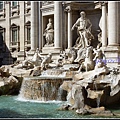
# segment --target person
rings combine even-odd
[[[54,32],[53,28],[52,19],[50,18],[48,19],[49,23],[47,24],[47,28],[46,28],[44,33],[43,36],[45,36],[46,42],[47,47],[49,45],[53,45],[54,39]]]
[[[92,25],[89,19],[85,17],[87,16],[86,15],[84,11],[83,11],[81,12],[80,13],[81,17],[79,18],[78,19],[74,25],[73,24],[72,29],[73,31],[76,26],[77,30],[77,31],[79,34],[80,40],[79,38],[80,42],[82,40],[83,45],[81,45],[85,47],[90,45],[91,41],[91,39],[95,38],[94,37],[91,32],[91,29]]]

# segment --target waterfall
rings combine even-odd
[[[97,98],[96,99],[97,107],[99,108],[100,107],[100,103],[101,95],[102,94],[98,93],[98,90],[96,82],[94,80],[95,91],[96,89],[96,94],[98,94]]]
[[[59,87],[57,96],[57,100],[60,101],[66,101],[67,99],[66,100],[67,93],[68,92],[64,90],[60,87]]]
[[[21,99],[32,100],[46,101],[50,101],[54,100],[59,101],[57,100],[61,101],[65,101],[67,95],[66,91],[65,91],[60,88],[60,84],[61,86],[64,80],[70,80],[70,78],[61,78],[57,77],[59,78],[55,77],[57,78],[53,77],[54,78],[48,77],[25,77],[23,80],[22,85],[20,90],[20,94],[18,95]]]

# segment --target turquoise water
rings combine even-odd
[[[0,96],[0,118],[60,118],[58,119],[67,118],[71,119],[74,118],[79,118],[77,119],[84,118],[101,118],[101,117],[89,115],[82,115],[84,116],[76,114],[74,110],[70,111],[60,111],[56,110],[65,102],[57,101],[59,102],[54,101],[46,102],[48,103],[43,102],[31,101],[24,101],[24,100],[22,101],[18,99],[18,96]]]

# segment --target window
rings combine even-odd
[[[18,38],[17,35],[18,37],[17,33],[17,29],[13,29],[12,32],[12,45],[16,45],[18,40],[16,39]]]
[[[13,1],[15,2],[12,2],[12,7],[16,7],[17,6],[17,2]]]
[[[19,41],[19,26],[18,26],[13,23],[11,26],[11,45],[18,45]]]
[[[31,1],[27,1],[27,5],[31,5]]]
[[[30,41],[31,35],[31,30],[30,26],[27,26],[27,44],[30,44],[31,39]]]
[[[14,1],[12,2],[11,3],[11,16],[15,16],[20,14],[20,9],[19,2],[17,1],[18,2]]]
[[[3,8],[3,2],[0,2],[0,10],[4,9]]]
[[[5,39],[5,28],[4,28],[0,26],[0,50],[5,51],[5,41],[4,43]]]
[[[25,34],[26,37],[26,41],[25,39],[26,43],[26,44],[30,44],[31,42],[31,22],[29,20],[27,23],[26,21],[25,28],[26,34],[25,32],[26,36]]]

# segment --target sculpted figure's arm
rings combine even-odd
[[[44,30],[46,31],[50,29],[52,29],[52,23],[48,23],[47,28]]]
[[[79,18],[73,26],[71,30],[74,30],[75,27],[78,27],[80,21]]]

